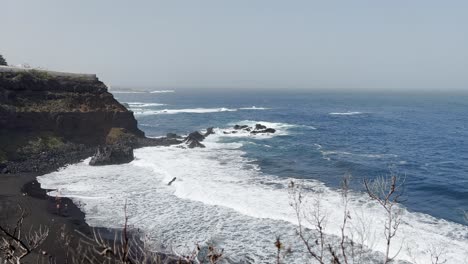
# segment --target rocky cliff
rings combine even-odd
[[[137,124],[132,112],[128,110],[122,105],[107,91],[107,87],[93,75],[62,74],[54,72],[32,70],[12,71],[2,67],[0,71],[0,162],[15,159],[24,159],[27,155],[53,149],[63,148],[64,145],[71,144],[86,146],[94,146],[105,143],[108,132],[113,128],[123,128],[137,137],[144,137],[144,133],[138,129]]]

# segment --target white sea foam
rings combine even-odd
[[[233,126],[237,124],[238,125],[247,125],[251,127],[253,127],[257,124],[261,124],[266,126],[269,128],[274,128],[274,129],[286,132],[287,130],[297,128],[304,128],[314,130],[316,130],[316,128],[312,126],[303,125],[286,123],[272,122],[265,121],[245,120],[241,120],[243,121],[229,123],[228,125]]]
[[[150,110],[142,109],[141,108],[149,106],[164,105],[162,104],[148,104],[136,105],[136,102],[133,110],[135,114],[140,115],[153,115],[168,114],[191,113],[203,114],[205,113],[228,112],[232,112],[240,110],[266,110],[270,108],[253,107],[251,108],[228,108],[224,107],[218,108],[200,108],[178,109],[166,109],[155,111]]]
[[[368,158],[374,159],[389,158],[394,158],[398,157],[398,155],[392,154],[364,154],[354,153],[343,151],[321,151],[323,150],[319,151],[321,152],[323,156],[354,156]],[[321,147],[320,148],[317,149],[321,149]]]
[[[141,108],[157,106],[163,106],[167,104],[157,103],[150,103],[134,102],[128,102],[127,104],[132,108]]]
[[[246,107],[240,108],[238,109],[245,110],[269,110],[272,108],[259,107],[254,106],[250,107]]]
[[[154,91],[149,92],[151,93],[173,93],[176,91],[174,90],[156,90]]]
[[[230,112],[237,111],[237,109],[221,108],[194,108],[190,109],[174,109],[152,110],[134,110],[135,115],[153,115],[170,114],[189,113],[200,114],[209,113],[226,112]]]
[[[134,150],[136,158],[131,164],[96,167],[88,166],[86,161],[38,178],[44,189],[60,189],[60,195],[74,197],[86,214],[86,221],[93,226],[117,226],[123,224],[123,202],[127,199],[131,224],[148,232],[163,243],[173,243],[177,251],[186,244],[203,241],[213,238],[231,255],[246,256],[258,263],[271,263],[275,253],[273,243],[276,235],[282,235],[284,241],[290,242],[294,250],[292,263],[304,263],[302,248],[294,238],[295,215],[289,204],[287,187],[290,180],[262,173],[259,167],[244,157],[245,153],[240,148],[242,143],[219,143],[223,135],[218,133],[208,137],[204,142],[206,149],[188,149],[176,147],[151,147]],[[404,216],[399,232],[392,242],[392,253],[404,246],[398,258],[412,261],[405,249],[411,247],[412,253],[420,263],[430,263],[426,250],[431,246],[445,248],[447,263],[463,263],[468,253],[468,227],[418,213],[412,213],[403,209]],[[362,225],[366,227],[366,244],[379,251],[383,251],[385,246],[382,236],[385,215],[379,206],[360,193],[351,193],[350,210],[351,218],[355,228]],[[339,235],[343,209],[339,191],[326,187],[323,183],[313,180],[304,180],[303,184],[307,187],[306,197],[320,196],[321,203],[327,215],[326,232],[331,235]],[[286,132],[295,125],[288,124],[248,121],[252,124],[259,123]],[[170,186],[166,185],[174,176],[178,179]]]
[[[328,114],[333,115],[346,115],[344,116],[349,115],[357,115],[366,114],[362,112],[332,112]]]
[[[108,91],[111,92],[113,94],[135,94],[148,93],[145,91],[122,91],[118,90],[116,91],[112,90]]]

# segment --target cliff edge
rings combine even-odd
[[[94,75],[88,74],[79,74],[14,68],[0,66],[0,165],[12,161],[19,161],[39,157],[45,153],[67,151],[75,149],[84,149],[102,144],[105,144],[107,135],[112,128],[122,128],[139,138],[143,138],[144,134],[137,126],[137,122],[132,112],[128,110],[109,93],[105,84]]]

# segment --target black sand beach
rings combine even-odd
[[[41,189],[39,184],[36,180],[37,174],[0,174],[0,201],[0,224],[6,226],[14,226],[20,215],[19,207],[25,210],[25,216],[23,224],[23,232],[29,232],[29,230],[35,230],[41,227],[45,227],[49,229],[49,234],[47,238],[37,251],[46,256],[54,258],[59,264],[65,253],[64,245],[60,239],[63,234],[70,234],[70,238],[76,241],[69,241],[73,244],[77,242],[81,235],[78,233],[91,234],[91,230],[84,220],[84,214],[72,203],[70,199],[65,198],[55,199],[57,198],[47,196],[46,190]],[[38,257],[33,254],[28,257],[34,260]],[[50,252],[51,248],[54,251]]]

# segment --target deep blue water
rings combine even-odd
[[[288,135],[271,138],[267,144],[244,144],[243,148],[249,157],[256,161],[263,171],[281,177],[311,178],[317,179],[332,187],[338,187],[344,174],[352,174],[352,188],[362,191],[364,179],[395,173],[406,179],[404,205],[410,210],[429,214],[441,218],[465,224],[462,212],[468,210],[468,95],[431,95],[399,94],[299,92],[257,91],[188,91],[178,90],[173,93],[119,93],[114,95],[122,102],[159,103],[167,105],[137,107],[146,114],[136,115],[141,129],[149,136],[161,136],[169,132],[184,134],[212,126],[225,128],[230,124],[246,120],[265,121],[298,125],[290,130]],[[233,111],[202,113],[153,114],[149,112],[165,109],[192,109],[197,108],[222,108],[239,109]],[[270,108],[266,110],[243,110],[239,108],[252,106]],[[255,142],[259,139],[243,139]],[[225,141],[236,141],[234,137]]]

